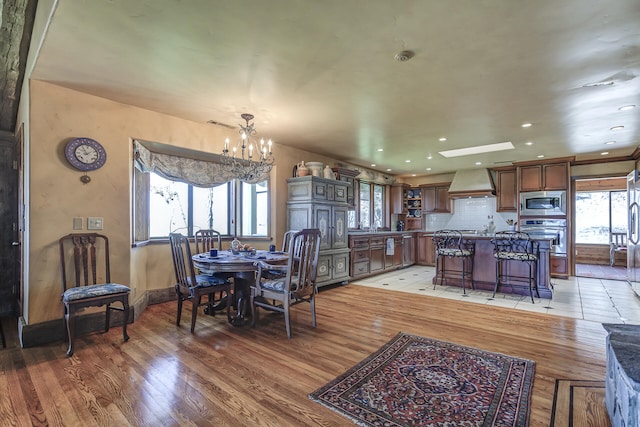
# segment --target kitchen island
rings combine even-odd
[[[473,263],[473,278],[476,289],[493,291],[496,279],[496,261],[493,255],[494,247],[491,241],[494,236],[486,236],[471,234],[464,234],[464,240],[475,242],[475,251]],[[532,239],[537,241],[539,245],[539,257],[536,277],[538,290],[541,298],[552,298],[552,287],[550,277],[550,257],[551,241],[546,239]],[[457,259],[448,258],[445,264],[446,285],[462,287],[461,273],[462,261]],[[501,283],[498,293],[511,293],[529,295],[529,288],[528,283],[521,281],[512,281],[508,279]],[[503,271],[511,276],[528,277],[528,267],[526,263],[515,261],[503,263]],[[441,284],[438,275],[432,279],[432,284]],[[466,285],[468,289],[470,285],[467,281]]]

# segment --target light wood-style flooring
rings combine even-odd
[[[347,419],[308,399],[307,395],[363,359],[401,331],[534,360],[536,364],[531,416],[531,427],[549,427],[556,379],[603,381],[605,377],[605,332],[601,325],[594,322],[463,302],[349,284],[321,291],[317,299],[318,328],[311,329],[308,305],[295,306],[292,317],[293,337],[287,341],[282,315],[263,313],[256,328],[230,326],[224,316],[199,315],[195,334],[189,333],[190,305],[186,305],[180,328],[175,326],[176,301],[150,306],[128,329],[131,339],[124,344],[120,328],[114,328],[109,333],[88,335],[78,338],[72,359],[65,356],[66,344],[62,342],[36,348],[20,349],[14,341],[0,353],[0,425],[68,425],[106,425],[179,426],[187,425],[244,426],[350,426]]]

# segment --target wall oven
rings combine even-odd
[[[520,193],[520,216],[561,216],[566,215],[566,191],[542,191],[538,192],[524,192]]]
[[[520,231],[528,234],[533,238],[551,239],[551,255],[563,257],[567,255],[567,235],[566,231],[567,227],[566,223],[566,219],[534,218],[530,219],[521,219],[520,226]]]

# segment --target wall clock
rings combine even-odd
[[[106,151],[100,143],[90,138],[83,137],[79,138],[75,138],[68,142],[65,149],[65,154],[66,158],[71,165],[77,169],[85,172],[100,169],[106,162]]]

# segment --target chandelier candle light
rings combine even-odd
[[[235,178],[248,182],[253,182],[262,180],[271,171],[274,160],[272,153],[272,141],[265,142],[262,138],[259,144],[251,140],[257,133],[253,123],[248,123],[255,118],[252,114],[245,113],[240,116],[246,121],[245,125],[240,124],[240,129],[241,141],[230,150],[230,142],[229,138],[225,138],[224,148],[222,154],[222,162],[229,173]],[[254,159],[254,149],[256,152],[256,159]]]

